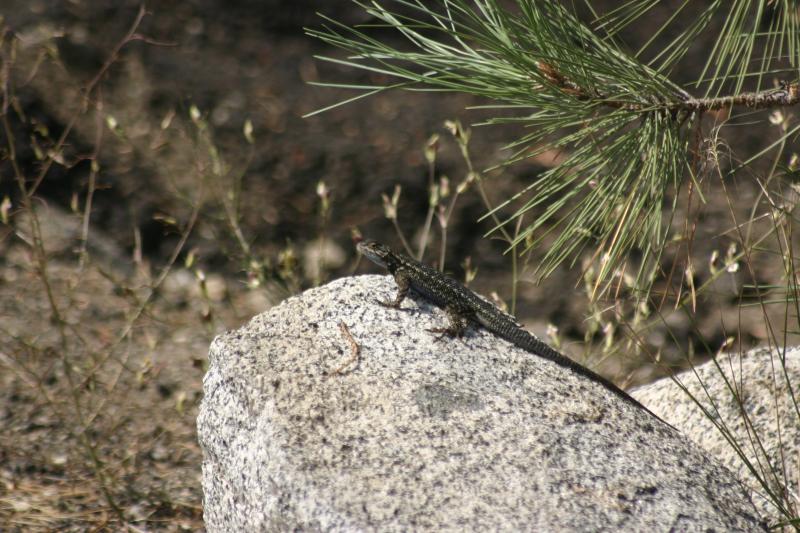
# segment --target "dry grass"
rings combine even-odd
[[[4,430],[0,435],[0,524],[19,531],[33,528],[82,530],[143,524],[150,528],[160,525],[167,530],[201,528],[200,451],[195,439],[194,422],[198,407],[203,369],[201,362],[210,337],[197,333],[200,313],[198,292],[170,278],[170,290],[146,309],[123,341],[116,342],[138,304],[137,289],[115,284],[94,265],[81,268],[77,261],[48,257],[48,281],[67,331],[67,343],[61,344],[38,273],[29,260],[29,251],[18,245],[6,248],[0,296],[4,320],[0,328],[0,408]],[[72,366],[68,379],[65,365]]]
[[[0,239],[0,416],[0,529],[5,531],[202,530],[201,455],[195,436],[195,420],[201,393],[205,351],[214,333],[242,320],[233,310],[225,281],[215,276],[216,289],[208,291],[209,281],[176,259],[186,256],[185,245],[202,207],[202,186],[191,204],[163,222],[176,238],[165,259],[152,265],[138,245],[130,252],[91,223],[94,212],[93,198],[99,187],[99,159],[106,129],[115,131],[99,91],[105,74],[118,60],[123,47],[140,38],[136,32],[144,12],[140,11],[124,37],[108,53],[108,58],[82,91],[74,85],[63,87],[64,130],[57,133],[44,128],[40,119],[21,109],[25,85],[40,76],[64,75],[58,60],[46,61],[47,44],[31,48],[10,33],[1,32],[3,161],[16,186],[13,196],[4,198]],[[72,213],[42,201],[39,188],[49,186],[53,176],[81,165],[90,166],[84,188],[73,199]],[[88,127],[96,133],[88,155],[73,146],[73,128]],[[254,312],[244,301],[236,306],[245,313]],[[219,303],[222,310],[216,316],[212,308]],[[130,233],[139,237],[135,225]]]

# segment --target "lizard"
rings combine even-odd
[[[396,253],[387,246],[374,240],[366,239],[357,244],[358,252],[374,263],[386,269],[394,277],[398,290],[395,301],[377,301],[383,306],[399,309],[411,289],[445,310],[450,322],[449,327],[432,329],[428,331],[452,337],[462,337],[470,325],[479,326],[522,349],[552,362],[601,385],[627,403],[645,411],[671,428],[677,429],[659,417],[611,381],[564,355],[521,327],[514,317],[504,312],[451,277],[403,254]]]

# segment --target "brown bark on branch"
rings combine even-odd
[[[674,113],[682,111],[689,112],[701,112],[729,108],[737,105],[757,109],[786,106],[790,106],[800,102],[800,84],[793,82],[780,81],[777,88],[754,92],[749,92],[736,95],[708,98],[698,98],[682,96],[675,101],[656,101],[649,103],[624,102],[594,91],[588,91],[562,74],[551,65],[540,61],[536,64],[542,76],[550,83],[560,89],[565,93],[582,100],[594,100],[611,107],[630,110],[656,110],[660,108]]]
[[[739,95],[700,99],[690,99],[677,107],[689,110],[705,111],[710,110],[717,110],[731,107],[735,105],[740,105],[755,109],[793,105],[800,101],[800,91],[798,83],[791,83],[781,80],[778,88],[763,91],[743,93]]]

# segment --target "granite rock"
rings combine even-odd
[[[737,475],[751,490],[753,501],[761,515],[773,523],[785,519],[767,495],[765,488],[746,464],[751,464],[774,494],[781,494],[783,487],[800,487],[800,431],[797,390],[789,385],[800,383],[800,350],[795,347],[782,352],[766,349],[756,349],[744,354],[727,353],[717,356],[716,361],[709,361],[677,376],[677,382],[668,378],[635,390],[634,395],[657,414],[677,427],[689,438]],[[738,445],[738,452],[724,435],[723,430]],[[739,454],[743,453],[748,458],[746,463]],[[696,398],[704,408],[699,407],[692,397]],[[796,501],[796,496],[789,495],[791,500]]]
[[[211,345],[198,431],[203,453],[204,517],[208,531],[336,530],[340,531],[471,530],[593,531],[610,530],[655,531],[750,531],[764,528],[744,488],[735,476],[691,441],[639,409],[627,404],[598,384],[515,347],[484,331],[470,330],[465,339],[439,339],[427,329],[445,325],[445,314],[424,301],[408,298],[400,311],[375,304],[394,295],[394,283],[387,275],[344,278],[289,299],[252,320],[248,325],[218,337]]]

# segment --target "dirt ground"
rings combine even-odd
[[[346,79],[357,83],[382,81],[314,60],[315,55],[337,53],[303,35],[302,26],[318,24],[317,8],[351,24],[367,20],[359,8],[350,2],[166,1],[153,3],[106,71],[103,66],[137,18],[140,3],[129,0],[55,1],[5,0],[0,6],[6,51],[17,42],[7,87],[15,98],[9,125],[19,163],[30,187],[43,167],[41,154],[58,146],[59,135],[68,130],[61,157],[42,176],[32,206],[24,205],[9,157],[7,132],[0,133],[0,199],[9,199],[0,228],[0,531],[202,530],[201,454],[194,433],[208,346],[216,334],[238,326],[290,294],[335,277],[374,270],[357,263],[350,237],[352,228],[396,245],[394,230],[385,218],[380,196],[402,185],[399,222],[409,236],[417,235],[426,211],[428,168],[423,149],[431,134],[442,135],[435,172],[457,182],[466,175],[465,164],[443,125],[446,120],[478,123],[488,112],[464,110],[484,102],[471,96],[415,93],[386,93],[306,119],[302,115],[352,95],[345,90],[317,88],[308,82]],[[644,342],[671,361],[707,345],[716,350],[733,332],[746,348],[768,337],[760,309],[738,307],[750,273],[740,271],[724,276],[707,299],[697,303],[695,320],[673,312],[665,320],[678,342],[673,345],[663,327],[651,330]],[[578,357],[596,347],[578,266],[560,269],[542,285],[524,273],[518,315],[532,331],[544,335],[548,323],[556,324],[565,349]],[[460,201],[449,224],[448,257],[456,274],[468,254],[479,268],[476,289],[509,296],[509,265],[500,242],[480,238],[488,226],[475,222],[485,211],[474,193]],[[746,219],[761,190],[755,181],[737,180],[727,196],[711,184],[696,233],[697,285],[709,279],[713,252],[724,256],[733,241],[731,213]],[[508,128],[475,128],[471,148],[476,167],[485,168],[502,159],[501,146],[517,132]],[[500,200],[523,187],[552,161],[541,159],[522,163],[493,178],[491,192]],[[643,383],[664,373],[645,361],[610,357],[599,369],[623,383]],[[730,142],[753,151],[771,141],[771,130],[752,127]],[[753,258],[755,277],[765,284],[780,281],[781,269],[768,259]],[[330,193],[330,211],[323,214],[317,186],[322,179]],[[100,73],[98,88],[85,109],[81,91]],[[227,199],[233,190],[242,193],[233,217]],[[252,143],[244,129],[252,123]]]

